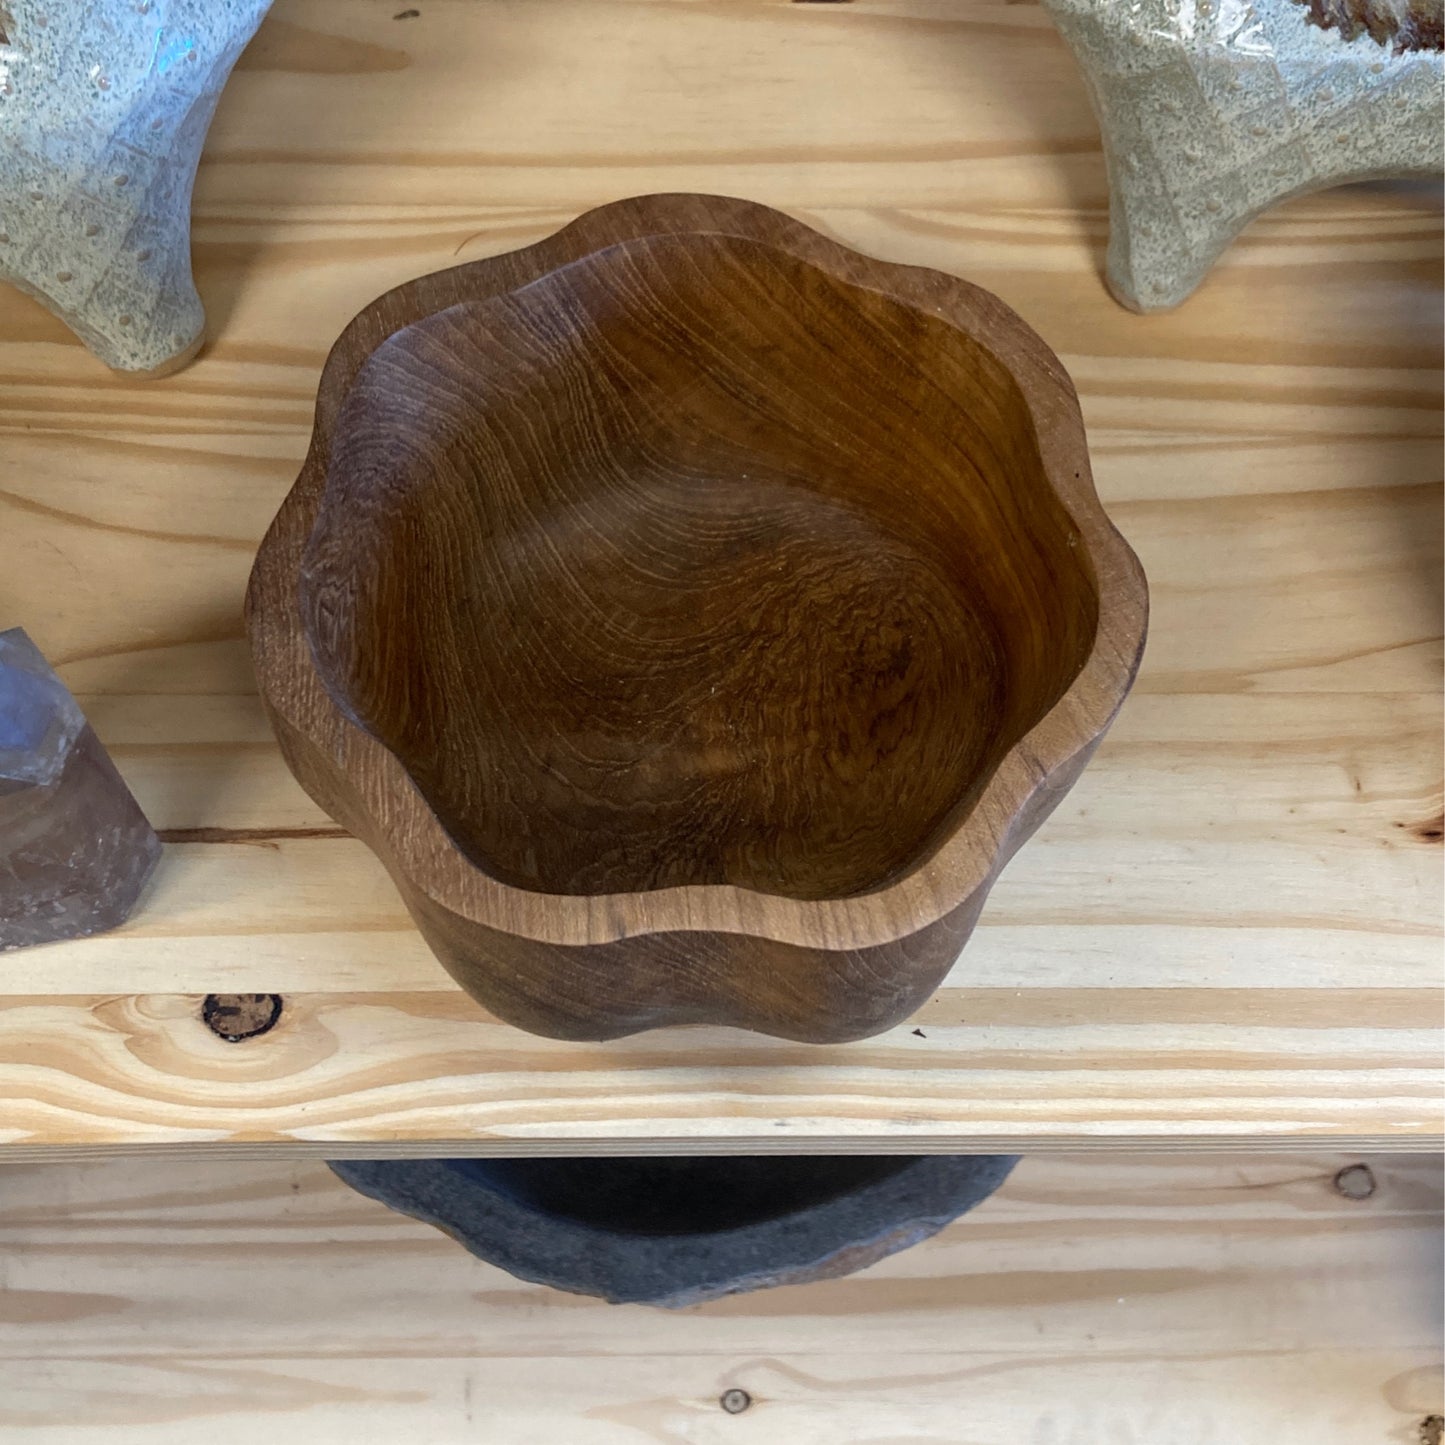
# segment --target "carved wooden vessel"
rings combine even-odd
[[[1075,394],[1056,357],[1002,302],[956,278],[861,257],[766,207],[720,198],[664,195],[605,206],[531,248],[423,278],[379,298],[347,328],[324,369],[310,456],[258,556],[247,604],[259,684],[289,764],[313,797],[382,856],[437,956],[464,987],[501,1017],[546,1035],[596,1039],[670,1023],[723,1022],[805,1040],[847,1040],[888,1028],[923,1002],[959,953],[998,870],[1070,787],[1127,693],[1144,640],[1147,595],[1139,565],[1096,501]]]

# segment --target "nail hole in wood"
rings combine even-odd
[[[724,1411],[731,1414],[739,1414],[748,1409],[752,1403],[752,1398],[748,1392],[742,1389],[734,1387],[727,1390],[720,1396],[719,1403]]]
[[[205,997],[202,1010],[202,1020],[211,1031],[226,1042],[237,1043],[266,1033],[276,1024],[282,1012],[283,1000],[279,994],[212,994]]]
[[[1377,1184],[1372,1172],[1365,1164],[1354,1164],[1341,1169],[1334,1177],[1334,1186],[1337,1192],[1350,1200],[1362,1200],[1371,1196],[1376,1192]]]

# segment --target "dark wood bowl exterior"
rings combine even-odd
[[[996,874],[1075,782],[1132,684],[1146,634],[1147,592],[1137,560],[1104,515],[1094,492],[1076,395],[1058,360],[1029,328],[996,298],[952,276],[864,258],[767,207],[718,197],[656,195],[603,206],[532,247],[421,278],[378,298],[341,335],[322,373],[312,445],[301,473],[260,549],[247,598],[247,621],[261,693],[288,765],[312,797],[383,859],[431,948],[460,985],[501,1018],[537,1033],[569,1039],[603,1039],[670,1024],[726,1024],[800,1040],[830,1042],[860,1038],[899,1023],[928,999],[965,944]],[[346,562],[346,528],[319,527],[342,412],[368,362],[388,340],[445,310],[503,298],[617,247],[670,237],[745,255],[741,243],[764,247],[857,292],[859,307],[904,308],[969,338],[1016,382],[1051,505],[1067,519],[1071,552],[1030,564],[1061,589],[1076,563],[1090,577],[1086,646],[1046,698],[1047,708],[987,771],[901,863],[878,852],[876,883],[870,886],[871,853],[841,896],[825,896],[792,855],[759,868],[761,881],[710,855],[631,885],[645,847],[622,866],[590,873],[574,859],[518,881],[518,865],[486,866],[507,838],[480,843],[437,815],[435,783],[423,787],[397,754],[406,747],[355,703],[337,657],[356,654],[346,579],[335,582],[317,548]],[[1037,626],[1055,630],[1084,605],[1072,592]],[[1048,637],[1020,645],[1042,655],[1056,642]],[[939,795],[962,785],[939,778]],[[328,583],[302,587],[303,573]]]

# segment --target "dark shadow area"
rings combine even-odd
[[[916,1161],[909,1157],[721,1157],[686,1158],[454,1160],[451,1167],[470,1179],[539,1214],[619,1234],[648,1236],[708,1234],[767,1222],[808,1210],[905,1171]]]

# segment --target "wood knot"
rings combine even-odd
[[[719,1403],[724,1411],[731,1414],[739,1414],[748,1409],[752,1403],[752,1398],[748,1392],[743,1389],[734,1387],[727,1390],[720,1396]]]
[[[282,996],[275,994],[209,994],[204,1000],[201,1017],[207,1027],[225,1042],[235,1043],[267,1033],[278,1022],[283,1006]]]
[[[1365,1164],[1354,1164],[1341,1169],[1334,1176],[1333,1183],[1335,1190],[1344,1197],[1353,1200],[1363,1200],[1373,1195],[1377,1188],[1377,1183],[1372,1171]]]
[[[1445,837],[1445,814],[1415,822],[1396,822],[1395,827],[1404,831],[1411,837],[1427,845],[1439,845]]]
[[[1418,1432],[1420,1445],[1441,1445],[1442,1438],[1445,1434],[1445,1417],[1438,1414],[1433,1414],[1426,1417],[1421,1421]]]

